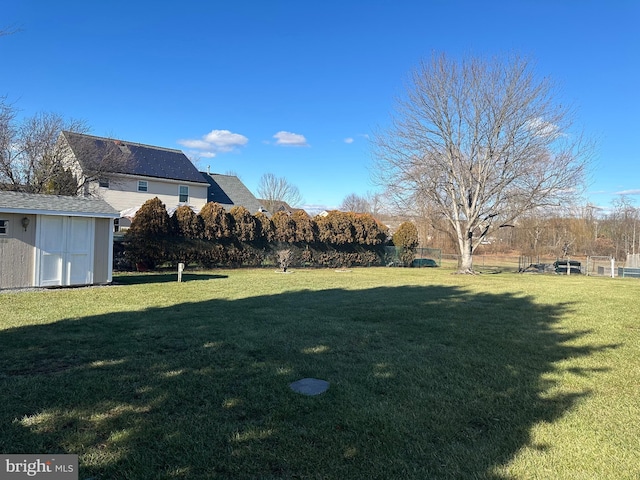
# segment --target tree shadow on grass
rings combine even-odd
[[[541,306],[527,298],[510,295],[472,294],[459,287],[381,287],[362,291],[334,290],[295,292],[236,300],[214,300],[128,313],[121,312],[0,331],[0,383],[4,398],[0,410],[0,453],[79,453],[81,478],[111,479],[290,478],[333,478],[348,479],[503,478],[495,471],[531,442],[530,429],[541,421],[551,422],[568,412],[588,391],[553,394],[552,377],[560,361],[587,356],[607,346],[572,346],[572,342],[588,332],[563,332],[557,324],[569,311],[570,305]],[[325,394],[311,398],[291,392],[287,384],[304,377],[323,378],[332,384]],[[571,364],[577,375],[597,375]]]
[[[165,272],[161,273],[127,274],[114,275],[113,284],[118,285],[134,285],[156,283],[173,283],[177,282],[177,272],[168,273]],[[183,272],[182,277],[182,282],[186,282],[200,280],[206,280],[226,278],[229,276],[225,275]]]

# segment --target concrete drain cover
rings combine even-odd
[[[294,391],[301,394],[310,396],[317,395],[324,393],[329,387],[329,382],[320,379],[310,378],[305,378],[289,384],[290,388]]]

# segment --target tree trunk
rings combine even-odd
[[[469,233],[469,235],[465,235],[461,238],[458,239],[459,244],[459,248],[460,254],[458,262],[458,273],[465,274],[470,274],[474,273],[473,269],[472,258],[472,237]]]

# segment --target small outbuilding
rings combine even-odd
[[[119,218],[119,212],[99,198],[34,194],[0,191],[0,289],[32,287],[76,286],[111,283],[112,277],[114,219]]]

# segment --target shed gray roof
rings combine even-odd
[[[119,161],[113,161],[112,173],[116,173],[150,177],[185,181],[201,183],[205,183],[200,173],[183,152],[179,150],[147,145],[131,142],[63,131],[63,135],[81,166],[85,169],[101,158],[117,155]]]
[[[91,197],[76,197],[55,195],[33,194],[18,192],[0,191],[0,212],[4,213],[43,214],[76,216],[95,217],[118,218],[120,214],[102,199]]]
[[[254,214],[263,209],[262,205],[237,176],[217,174],[213,174],[202,172],[200,173],[209,184],[208,195],[208,202],[215,202],[220,204],[226,208],[230,208],[234,206],[244,206],[250,213]]]

